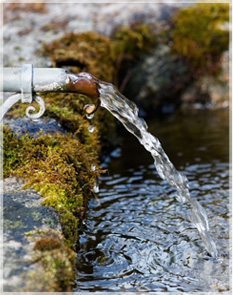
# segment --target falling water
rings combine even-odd
[[[94,127],[91,125],[88,126],[88,130],[91,134],[94,130]]]
[[[94,113],[90,114],[86,114],[86,118],[88,119],[92,119],[94,117]]]
[[[155,166],[161,178],[167,180],[170,185],[176,187],[177,191],[177,200],[182,203],[187,202],[191,207],[190,217],[191,221],[197,229],[205,245],[207,250],[212,257],[217,257],[217,251],[215,243],[210,236],[207,215],[203,207],[194,199],[190,197],[189,187],[187,178],[175,169],[175,168],[164,151],[158,139],[148,132],[146,122],[138,116],[138,109],[136,105],[125,97],[111,84],[105,82],[99,81],[99,87],[101,106],[105,108],[123,124],[128,131],[138,138],[139,142],[143,145],[146,150],[150,152],[154,160]]]

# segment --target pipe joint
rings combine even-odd
[[[32,91],[33,72],[33,68],[32,64],[25,64],[22,66],[21,75],[21,80],[20,78],[21,84],[21,99],[22,103],[32,103],[33,98]]]

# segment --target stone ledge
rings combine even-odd
[[[42,199],[36,192],[30,189],[23,190],[21,189],[23,182],[13,177],[5,179],[2,183],[3,189],[3,243],[4,241],[3,250],[3,287],[5,292],[18,291],[25,285],[24,276],[30,271],[34,270],[35,266],[29,262],[33,252],[32,250],[34,243],[29,241],[26,236],[27,233],[36,229],[42,231],[47,231],[51,229],[61,232],[61,226],[59,220],[58,215],[53,208],[47,207],[40,204]]]

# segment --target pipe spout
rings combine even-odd
[[[89,104],[85,105],[84,109],[87,114],[89,115],[95,112],[99,106],[100,105],[99,92],[99,86],[98,79],[96,78],[92,75],[88,73],[82,72],[84,73],[80,73],[77,75],[73,75],[71,74],[68,76],[70,80],[67,84],[67,88],[68,92],[70,92],[82,94],[87,96],[91,98],[94,103],[95,104]]]

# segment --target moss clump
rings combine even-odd
[[[77,34],[73,33],[64,34],[64,36],[54,41],[50,44],[46,44],[43,46],[42,53],[50,57],[53,63],[53,67],[64,67],[68,68],[74,73],[84,72],[88,72],[95,76],[99,79],[109,82],[111,82],[114,70],[113,63],[112,49],[109,38],[90,32]]]
[[[61,246],[62,245],[60,240],[50,237],[45,237],[43,238],[42,238],[35,243],[33,250],[38,251],[44,252],[45,251],[49,251],[60,248]]]
[[[83,218],[87,204],[87,196],[90,196],[92,188],[98,175],[100,174],[100,170],[98,166],[98,141],[95,132],[88,136],[83,136],[82,140],[71,134],[63,135],[57,133],[53,135],[39,135],[34,138],[27,135],[18,137],[9,130],[4,127],[3,132],[4,150],[3,154],[4,158],[4,177],[10,176],[16,176],[21,177],[27,180],[25,188],[32,187],[44,197],[43,204],[54,207],[59,214],[65,237],[69,245],[73,245],[77,242],[78,218]],[[96,165],[96,170],[92,172],[91,164]]]
[[[217,3],[200,4],[200,3],[193,6],[179,10],[173,17],[173,28],[170,35],[173,43],[172,47],[173,51],[177,53],[188,62],[192,65],[193,68],[203,72],[204,71],[213,72],[215,71],[223,51],[227,50],[229,46],[229,31],[221,28],[227,22],[229,22],[229,4]]]
[[[125,26],[122,25],[115,29],[112,35],[112,43],[114,55],[114,59],[119,62],[119,59],[135,61],[140,58],[143,54],[148,52],[155,46],[156,42],[155,35],[153,32],[153,27],[146,24],[136,23],[131,25]]]
[[[114,55],[115,69],[113,83],[119,87],[120,91],[123,91],[127,82],[129,78],[131,69],[140,59],[144,54],[150,52],[152,48],[156,45],[156,40],[153,26],[145,24],[139,23],[134,23],[128,26],[122,25],[115,29],[112,35],[111,40]]]
[[[115,29],[110,38],[92,32],[78,33],[69,33],[49,44],[44,44],[41,53],[52,58],[53,67],[65,67],[75,73],[84,71],[90,73],[99,79],[108,82],[114,82],[114,78],[123,62],[136,62],[142,54],[149,52],[156,42],[152,27],[148,25],[139,23],[136,23],[131,25],[125,26],[122,25]]]
[[[67,93],[50,93],[46,94],[42,94],[46,104],[46,110],[45,115],[49,117],[54,118],[67,130],[75,134],[81,141],[81,142],[85,142],[88,138],[92,138],[92,134],[88,130],[88,124],[95,124],[95,134],[100,137],[100,146],[105,147],[110,145],[114,145],[117,140],[115,128],[114,119],[105,109],[99,108],[95,114],[94,118],[90,121],[85,118],[85,113],[83,109],[85,105],[92,102],[89,98],[82,95],[73,94]]]
[[[34,271],[29,272],[25,276],[25,286],[23,291],[51,292],[51,290],[58,292],[71,292],[74,286],[75,272],[75,253],[68,247],[67,247],[63,237],[59,232],[51,229],[47,231],[41,231],[35,230],[30,233],[29,240],[34,243],[32,258],[30,259],[34,266]],[[36,286],[34,285],[35,281],[37,282]]]

